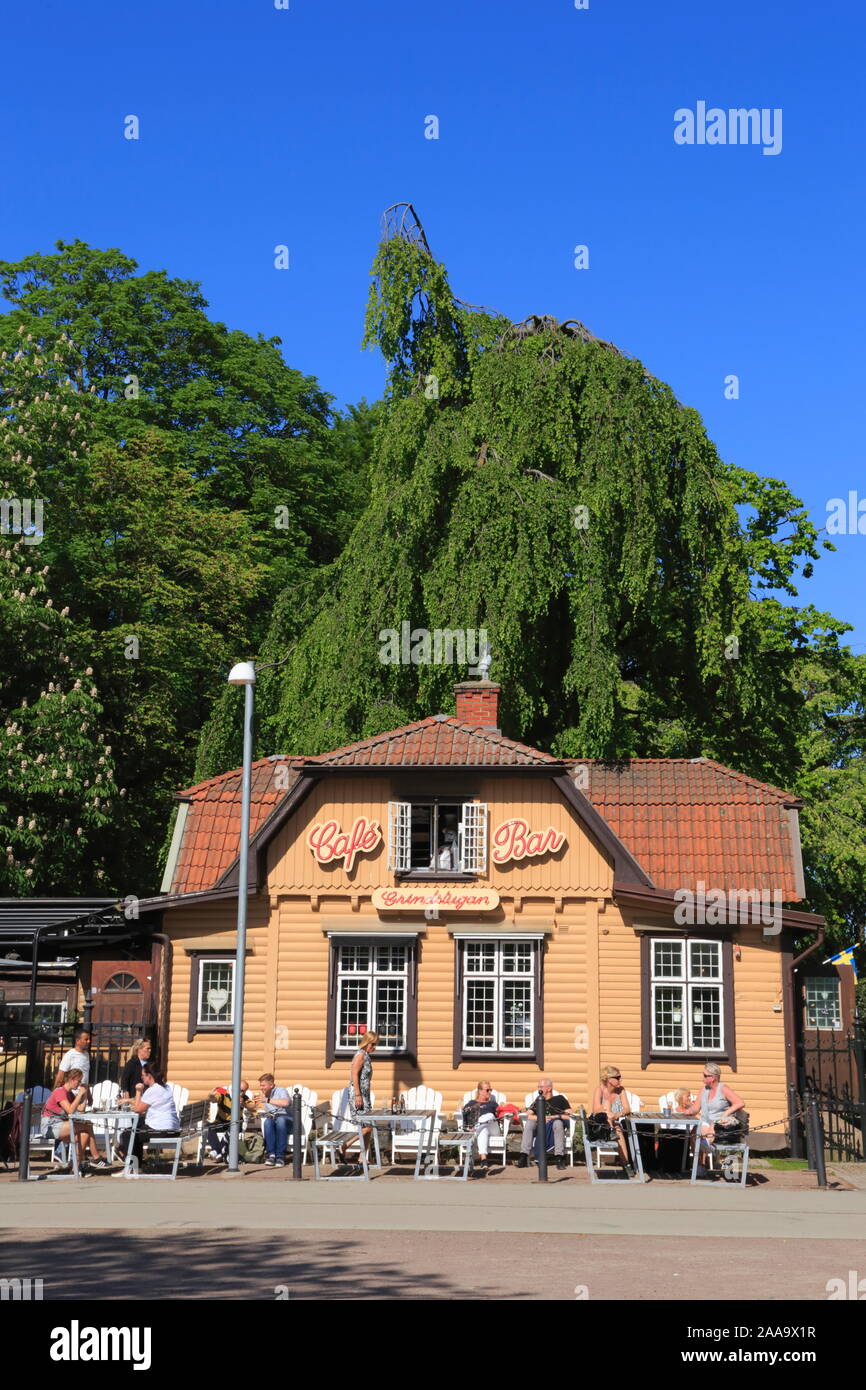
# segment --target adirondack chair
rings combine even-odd
[[[576,1120],[573,1116],[564,1118],[566,1154],[569,1160],[570,1166],[574,1166],[574,1141],[576,1129]],[[527,1111],[538,1095],[537,1089],[528,1093],[525,1098],[524,1107]],[[561,1094],[554,1091],[553,1095]]]
[[[188,1088],[183,1087],[176,1083],[166,1083],[173,1094],[175,1106],[179,1117],[189,1101],[189,1092]]]
[[[489,1151],[490,1155],[501,1154],[503,1168],[506,1164],[508,1135],[512,1117],[509,1115],[498,1122],[502,1130],[501,1135],[490,1134]],[[460,1104],[460,1113],[468,1102],[476,1099],[476,1091],[473,1089],[465,1093]],[[505,1093],[494,1091],[490,1094],[496,1102],[497,1106],[501,1106],[507,1103],[507,1097]]]
[[[302,1162],[307,1163],[309,1158],[309,1149],[310,1135],[313,1127],[314,1111],[318,1101],[318,1094],[305,1086],[287,1087],[292,1097],[296,1088],[301,1093],[302,1113]],[[287,1157],[294,1152],[295,1136],[291,1133],[288,1140]]]
[[[118,1084],[109,1080],[104,1080],[95,1084],[91,1089],[94,1110],[106,1110],[112,1108],[121,1092]],[[105,1152],[105,1158],[107,1162],[112,1162],[112,1148],[117,1122],[93,1116],[92,1120],[93,1130],[97,1140],[102,1142]]]
[[[396,1162],[398,1154],[408,1154],[417,1158],[419,1143],[430,1134],[429,1120],[419,1118],[402,1121],[399,1126],[395,1126],[392,1132],[392,1143],[391,1162]],[[435,1110],[436,1117],[433,1123],[432,1144],[435,1149],[441,1127],[442,1093],[423,1085],[411,1088],[402,1094],[406,1110]]]

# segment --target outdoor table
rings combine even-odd
[[[430,1172],[430,1161],[426,1165],[428,1169],[426,1173],[421,1172],[422,1151],[426,1156],[432,1153],[436,1158],[436,1148],[433,1138],[437,1111],[433,1110],[408,1110],[399,1112],[383,1111],[363,1111],[354,1122],[357,1126],[361,1150],[360,1154],[364,1179],[369,1181],[369,1165],[364,1154],[362,1131],[365,1126],[377,1130],[381,1128],[394,1128],[404,1120],[428,1120],[426,1143],[421,1143],[424,1129],[422,1125],[417,1126],[419,1138],[414,1176],[415,1180],[438,1177],[438,1172]]]
[[[116,1128],[131,1129],[131,1138],[123,1169],[124,1176],[129,1176],[132,1171],[132,1140],[140,1118],[139,1113],[125,1107],[102,1110],[92,1110],[68,1115],[70,1126],[70,1154],[73,1171],[70,1177],[79,1178],[80,1174],[74,1125],[76,1120],[87,1120],[91,1122],[98,1119],[116,1122]],[[121,1120],[126,1121],[124,1125],[119,1125]]]
[[[690,1116],[679,1114],[665,1115],[661,1113],[640,1111],[623,1117],[622,1123],[628,1125],[630,1131],[629,1138],[635,1166],[640,1180],[645,1180],[637,1131],[639,1126],[660,1126],[669,1130],[687,1131],[691,1128],[695,1130],[694,1153],[690,1183],[696,1184],[699,1164],[700,1146],[699,1128],[703,1122],[701,1115]]]

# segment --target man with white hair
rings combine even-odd
[[[573,1115],[567,1097],[554,1091],[550,1078],[542,1078],[539,1084],[539,1094],[544,1097],[547,1126],[547,1134],[541,1138],[549,1146],[551,1130],[557,1169],[564,1169],[568,1166],[565,1154],[565,1128],[564,1119]],[[520,1169],[527,1167],[536,1139],[537,1116],[540,1098],[536,1098],[529,1107],[524,1125],[520,1154],[517,1165]]]

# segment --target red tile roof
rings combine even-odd
[[[778,889],[787,903],[798,899],[794,855],[785,807],[803,804],[789,793],[706,759],[637,759],[618,765],[568,759],[576,784],[660,889],[691,887],[701,878],[708,888]],[[436,716],[315,757],[271,757],[253,763],[251,832],[253,836],[294,786],[304,768],[344,766],[377,768],[494,766],[505,767],[561,766],[563,761],[486,729],[464,724],[449,716]],[[180,795],[190,803],[180,852],[170,891],[173,896],[212,889],[237,858],[241,799],[241,772],[236,770],[184,790]],[[589,768],[587,786],[574,774],[581,765]]]
[[[588,785],[577,784],[642,866],[658,889],[692,888],[701,879],[707,888],[780,890],[784,902],[799,900],[794,854],[786,809],[803,805],[794,795],[710,760],[640,759],[617,765],[569,760],[569,765],[588,767]]]
[[[451,716],[437,715],[324,754],[310,761],[328,765],[411,767],[416,766],[543,766],[561,761],[548,754],[505,737],[493,729],[464,723]]]
[[[172,894],[191,893],[212,888],[238,856],[241,818],[241,770],[237,769],[191,787],[179,793],[180,799],[189,801],[183,838],[170,890]],[[253,836],[298,779],[298,760],[282,757],[257,760],[252,767],[250,819]]]

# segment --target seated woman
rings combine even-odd
[[[683,1113],[701,1116],[700,1134],[702,1154],[708,1160],[713,1150],[716,1123],[722,1122],[744,1108],[746,1102],[721,1080],[721,1070],[717,1063],[706,1063],[703,1070],[703,1087],[697,1098]],[[733,1160],[730,1156],[723,1165],[724,1176],[728,1177]],[[709,1161],[704,1165],[709,1168]]]
[[[498,1104],[494,1096],[492,1084],[488,1081],[482,1081],[477,1084],[475,1099],[466,1103],[461,1116],[464,1129],[474,1129],[477,1135],[477,1150],[479,1163],[486,1165],[488,1157],[491,1136],[500,1137],[501,1131],[496,1115]]]
[[[163,1074],[145,1062],[143,1069],[143,1081],[136,1085],[132,1109],[142,1117],[136,1129],[133,1144],[133,1153],[137,1163],[141,1163],[144,1145],[148,1137],[171,1137],[180,1134],[180,1122],[175,1105],[173,1091],[166,1085]],[[129,1149],[131,1130],[124,1137],[127,1154]]]
[[[83,1084],[83,1072],[73,1067],[66,1075],[65,1084],[53,1091],[43,1105],[41,1125],[42,1137],[56,1141],[69,1141],[71,1128],[68,1116],[77,1114],[85,1107],[88,1091]],[[78,1149],[79,1164],[84,1165],[88,1148],[91,1156],[90,1167],[99,1170],[107,1169],[111,1166],[100,1157],[91,1121],[79,1120],[75,1125],[75,1138]]]
[[[674,1114],[687,1114],[691,1113],[690,1108],[692,1101],[691,1091],[687,1088],[679,1088],[673,1092],[674,1104]]]
[[[606,1065],[600,1072],[600,1083],[594,1092],[590,1112],[594,1116],[603,1114],[611,1126],[618,1145],[627,1176],[631,1178],[635,1176],[635,1171],[632,1165],[626,1138],[621,1121],[632,1112],[627,1093],[623,1086],[620,1068]]]

